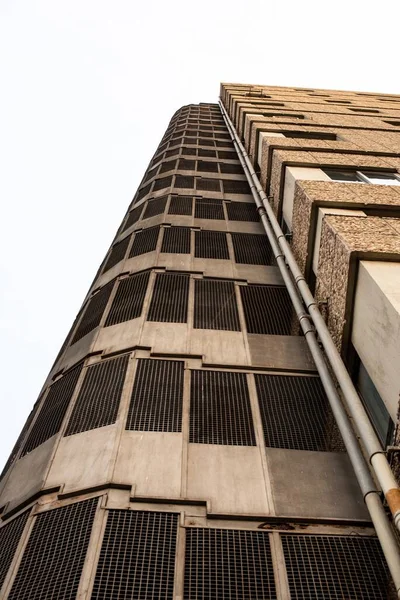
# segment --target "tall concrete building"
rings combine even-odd
[[[174,114],[4,469],[0,481],[0,598],[10,600],[136,599],[141,600],[383,600],[397,597],[399,554],[395,532],[400,513],[396,475],[396,429],[400,382],[400,96],[229,84],[221,84],[221,104],[185,105]],[[308,300],[305,282],[316,296],[316,304]]]

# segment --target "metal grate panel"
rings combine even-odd
[[[160,228],[159,226],[149,228],[136,232],[131,249],[129,254],[129,258],[130,258],[154,251],[156,250],[157,244]]]
[[[292,309],[290,300],[286,287],[253,285],[248,286],[241,286],[240,289],[248,334],[249,333],[279,335],[290,335],[291,327]]]
[[[199,148],[198,153],[199,157],[211,157],[216,158],[217,156],[216,150],[206,149]]]
[[[146,359],[138,359],[137,370],[131,398],[126,426],[126,430],[170,432],[180,432],[182,427],[182,409],[183,397],[184,361],[173,361]]]
[[[216,371],[194,370],[191,375],[190,442],[194,443],[249,446],[256,446],[246,375],[241,373]]]
[[[175,169],[176,165],[176,160],[170,160],[172,161],[167,161],[162,163],[159,173],[164,173]]]
[[[122,510],[108,510],[108,516],[91,598],[95,600],[157,600],[173,600],[175,563],[178,526],[178,515],[171,513],[149,512]]]
[[[235,331],[240,331],[240,326],[235,293],[235,287],[234,282],[202,279],[204,280],[195,280],[194,329],[201,329],[228,330]]]
[[[218,150],[218,155],[219,159],[223,159],[236,160],[238,159],[238,156],[236,152],[234,152]]]
[[[189,196],[172,196],[170,202],[168,214],[179,215],[186,215],[191,216],[193,211],[193,197]]]
[[[281,534],[291,598],[298,600],[356,600],[386,600],[388,596],[388,577],[383,555],[377,538],[340,536],[293,535]]]
[[[220,167],[222,173],[233,174],[243,174],[244,172],[242,167],[240,164],[228,163],[222,163],[221,162]]]
[[[242,221],[259,222],[259,216],[254,203],[236,202],[231,202],[226,205],[227,207],[228,219],[234,221]]]
[[[99,325],[110,296],[114,286],[114,280],[104,286],[94,295],[89,300],[84,311],[83,316],[73,337],[70,345],[72,345],[82,338]]]
[[[104,361],[89,367],[86,372],[84,380],[64,435],[68,436],[112,424],[116,422],[122,392],[129,359],[129,354],[113,359]]]
[[[229,254],[226,236],[224,232],[202,230],[195,232],[195,257],[201,258],[220,259],[229,259]]]
[[[197,190],[206,191],[213,191],[220,192],[220,182],[218,179],[214,179],[198,178],[196,181],[196,188]]]
[[[118,243],[113,246],[103,269],[103,274],[124,259],[126,254],[130,239],[130,235]]]
[[[191,254],[191,230],[187,227],[170,227],[164,228],[164,232],[161,250],[162,253]]]
[[[150,200],[147,204],[146,209],[142,218],[145,219],[162,214],[164,213],[168,196],[163,196],[156,199]]]
[[[251,194],[249,185],[247,181],[239,180],[222,180],[224,193],[229,194]]]
[[[105,323],[106,327],[140,317],[143,308],[143,304],[147,289],[150,273],[144,272],[129,277],[120,281],[118,286],[117,291]]]
[[[13,559],[31,510],[28,510],[23,513],[11,521],[7,523],[0,528],[0,590],[4,582]]]
[[[222,201],[217,199],[209,198],[203,198],[201,199],[196,199],[195,208],[195,218],[221,220],[225,220]]]
[[[197,166],[197,170],[201,172],[213,172],[218,173],[218,163],[216,162],[199,160]]]
[[[183,323],[187,322],[188,300],[190,275],[169,273],[157,273],[153,293],[147,318],[148,321]]]
[[[140,220],[140,217],[143,209],[143,205],[141,205],[128,213],[128,216],[122,231],[125,231],[130,227]]]
[[[155,180],[154,184],[153,191],[155,191],[170,187],[172,184],[172,176],[168,176],[170,177],[166,177]]]
[[[35,519],[35,523],[26,547],[13,585],[7,600],[76,600],[79,584],[89,542],[94,518],[98,501],[98,497],[41,513]]]
[[[60,379],[54,382],[51,386],[40,411],[24,445],[21,455],[22,457],[33,450],[57,433],[60,429],[81,372],[82,363],[68,372]]]
[[[255,375],[256,386],[263,426],[265,443],[267,447],[317,451],[329,451],[331,447],[333,416],[322,385],[319,378],[294,376],[270,375]]]
[[[191,170],[191,171],[195,170],[196,162],[195,160],[190,160],[182,158],[179,161],[178,165],[178,169],[181,170]]]
[[[147,195],[150,191],[152,184],[153,183],[150,183],[140,189],[137,196],[136,201],[137,202],[139,201]]]
[[[186,539],[184,591],[183,600],[277,600],[269,535],[264,532],[255,531],[203,528],[186,528]]]
[[[235,262],[239,264],[267,265],[271,265],[274,259],[273,252],[266,235],[262,235],[243,233],[231,233],[235,259]]]
[[[175,178],[175,182],[174,187],[177,188],[189,188],[193,189],[194,187],[194,177],[189,176],[177,175]]]

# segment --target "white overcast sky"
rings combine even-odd
[[[0,0],[0,196],[1,200],[0,305],[0,363],[1,367],[0,404],[0,470],[6,459],[132,197],[173,113],[184,103],[217,102],[220,81],[400,93],[399,55],[399,0],[366,1],[266,0],[137,1],[133,0]]]

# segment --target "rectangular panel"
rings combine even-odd
[[[82,367],[81,363],[52,384],[34,424],[23,447],[21,457],[30,452],[58,432],[60,428],[76,386]]]
[[[121,510],[108,510],[107,522],[95,578],[93,591],[91,596],[92,600],[164,600],[173,600],[175,563],[178,526],[178,514],[168,513]]]
[[[213,172],[218,173],[218,164],[217,162],[209,161],[205,161],[199,160],[197,164],[197,170],[201,172]]]
[[[131,399],[126,426],[126,430],[145,431],[174,432],[181,432],[183,393],[184,362],[146,359],[139,359]]]
[[[250,188],[248,182],[243,180],[222,180],[224,193],[229,194],[251,194]]]
[[[35,523],[23,555],[15,580],[8,598],[10,600],[76,600],[78,589],[92,528],[93,521],[98,503],[98,498],[91,499],[41,513],[35,519]]]
[[[214,329],[223,330],[240,331],[240,326],[235,293],[235,287],[234,282],[202,279],[204,280],[195,280],[194,329]]]
[[[161,167],[159,173],[164,173],[175,169],[176,165],[176,160],[172,160],[170,161],[166,161],[161,164]]]
[[[152,321],[182,323],[187,322],[188,299],[189,289],[189,275],[167,273],[157,273],[152,298],[149,309],[147,320]]]
[[[191,171],[195,170],[196,165],[196,161],[194,160],[190,160],[182,158],[181,158],[178,163],[178,169],[181,170],[191,170]]]
[[[165,227],[164,230],[161,251],[163,253],[190,254],[191,250],[191,230],[187,227]]]
[[[143,209],[143,205],[141,205],[128,213],[127,219],[123,227],[122,231],[126,230],[137,222],[140,218]]]
[[[118,288],[105,323],[106,327],[140,317],[142,312],[143,304],[147,289],[150,273],[144,272],[124,279],[119,282]]]
[[[170,187],[172,184],[172,176],[168,176],[170,177],[166,177],[155,180],[153,190],[153,192],[162,189]]]
[[[258,222],[260,219],[256,207],[255,203],[237,202],[230,202],[226,204],[228,216],[228,219],[234,221],[243,221]]]
[[[113,289],[115,280],[113,280],[104,286],[90,298],[87,304],[82,318],[72,339],[71,344],[72,345],[82,338],[99,325],[110,296]]]
[[[85,377],[64,435],[67,436],[101,427],[115,423],[117,416],[127,368],[130,355],[129,354],[110,360],[104,361],[89,367],[86,371]]]
[[[291,535],[286,534],[281,534],[291,597],[300,600],[308,600],[312,598],[328,600],[367,600],[385,600],[388,596],[389,577],[383,555],[377,538],[341,536]]]
[[[243,174],[244,172],[242,167],[240,164],[228,163],[222,163],[221,162],[220,167],[222,173],[235,174]]]
[[[196,189],[202,191],[213,191],[220,192],[220,182],[218,179],[214,179],[198,178],[196,181]]]
[[[0,529],[0,590],[4,582],[11,564],[13,560],[15,552],[18,546],[30,512],[30,509],[19,515],[19,516],[3,525]]]
[[[195,218],[208,219],[221,220],[225,219],[222,200],[215,199],[211,198],[204,198],[200,199],[196,199],[195,208]]]
[[[130,236],[128,236],[113,246],[103,269],[103,274],[124,259],[126,254],[130,239]]]
[[[327,399],[319,378],[310,377],[273,375],[255,375],[255,379],[263,426],[266,447],[319,451],[330,451],[333,444],[340,449],[344,448]]]
[[[248,333],[252,333],[276,335],[290,335],[291,329],[292,307],[288,293],[285,287],[249,285],[240,287],[241,294],[247,329]]]
[[[140,189],[139,191],[136,199],[135,202],[136,203],[146,196],[150,191],[152,184],[153,183],[150,183]]]
[[[189,188],[193,189],[194,187],[194,177],[177,175],[175,178],[174,188]]]
[[[269,535],[265,532],[255,531],[203,528],[191,528],[186,528],[185,576],[184,581],[184,600],[277,600]]]
[[[195,232],[195,257],[199,258],[222,259],[229,259],[229,254],[226,236],[224,232],[202,230]]]
[[[239,264],[271,265],[274,259],[272,249],[266,235],[251,234],[245,233],[231,233],[235,258],[235,262]]]
[[[168,214],[179,215],[184,215],[191,216],[193,209],[193,197],[189,196],[172,196],[170,202]]]
[[[162,197],[148,201],[146,209],[142,218],[145,219],[164,213],[168,197],[163,195]]]
[[[156,226],[136,232],[134,238],[132,246],[129,254],[129,258],[141,255],[156,250],[160,226]]]
[[[256,445],[246,375],[242,373],[199,370],[193,370],[191,374],[190,434],[189,441],[193,443],[228,445],[251,446]]]

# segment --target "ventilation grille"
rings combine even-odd
[[[129,256],[130,258],[144,254],[156,250],[160,226],[150,227],[152,228],[145,229],[136,233],[134,239]]]
[[[244,221],[259,222],[259,217],[255,205],[256,204],[252,204],[243,202],[231,202],[227,203],[227,207],[228,219],[234,221]]]
[[[190,442],[195,443],[246,446],[255,446],[255,438],[246,375],[242,373],[215,371],[196,370],[191,372],[191,398],[190,421]]]
[[[127,368],[129,360],[129,354],[118,358],[99,363],[88,368],[64,436],[68,436],[115,423],[117,416]]]
[[[221,220],[225,220],[222,202],[221,200],[213,199],[208,199],[204,198],[202,199],[197,199],[195,205],[195,218],[208,219]]]
[[[170,227],[168,228],[164,228],[164,232],[161,253],[190,254],[191,248],[191,232],[190,228],[184,227]]]
[[[292,311],[290,300],[287,290],[283,287],[250,285],[240,287],[241,294],[247,329],[248,333],[279,335],[290,335]]]
[[[155,191],[170,187],[172,184],[172,176],[168,176],[170,177],[166,177],[159,179],[155,180],[154,184],[153,191]]]
[[[271,265],[273,260],[273,255],[272,250],[266,235],[262,235],[241,233],[231,233],[236,263],[241,264],[266,265]]]
[[[263,532],[238,530],[203,528],[186,528],[186,537],[184,595],[185,600],[277,600],[269,535]]]
[[[240,164],[228,163],[222,163],[221,162],[220,167],[222,173],[235,174],[244,174],[243,169],[241,165]]]
[[[143,216],[143,220],[164,213],[166,205],[167,200],[168,196],[164,196],[159,198],[149,201]]]
[[[199,148],[198,153],[199,157],[211,157],[216,158],[217,156],[216,150],[203,149]]]
[[[162,163],[160,170],[160,174],[163,173],[170,171],[175,169],[176,164],[176,160],[171,160],[173,161],[169,161]]]
[[[247,181],[237,180],[223,180],[223,187],[224,193],[229,194],[251,194],[250,188]]]
[[[382,553],[377,538],[371,538],[340,536],[289,535],[281,534],[291,597],[301,600],[317,599],[330,600],[386,600],[388,596],[388,578]]]
[[[140,205],[142,206],[136,208],[130,212],[128,213],[128,217],[126,221],[122,231],[126,230],[137,222],[140,218],[143,209],[143,205]]]
[[[235,294],[235,286],[233,282],[210,280],[202,279],[204,280],[195,280],[194,328],[201,329],[210,329],[223,330],[240,331],[240,326]]]
[[[213,191],[220,192],[220,183],[218,179],[211,179],[199,178],[201,179],[197,179],[196,186],[197,190],[208,191]]]
[[[24,445],[21,455],[22,457],[33,450],[57,433],[60,429],[66,412],[75,389],[82,367],[82,363],[80,365],[71,370],[60,379],[52,384],[44,401],[41,409]]]
[[[195,257],[201,258],[220,259],[229,259],[229,252],[225,233],[212,231],[203,230],[195,232]]]
[[[127,420],[126,429],[140,431],[181,432],[183,393],[184,365],[183,361],[172,361],[145,359],[139,359]]]
[[[221,159],[237,160],[238,158],[238,156],[236,152],[222,151],[218,151],[218,157]]]
[[[189,284],[190,279],[188,275],[175,274],[169,273],[158,273],[156,277],[152,298],[148,314],[147,320],[151,321],[181,323],[185,323],[187,319]]]
[[[168,213],[174,215],[186,215],[191,216],[193,209],[193,198],[189,196],[172,196],[171,199]]]
[[[175,182],[174,187],[177,188],[189,188],[193,189],[194,187],[194,178],[189,176],[183,176],[177,175],[175,178]]]
[[[195,170],[196,163],[195,160],[189,160],[181,158],[179,161],[178,165],[178,169],[183,170],[191,170],[191,171]]]
[[[89,301],[70,345],[72,345],[82,338],[99,325],[110,296],[114,286],[114,281],[111,281],[99,290]]]
[[[146,292],[150,274],[149,272],[144,272],[119,281],[117,291],[105,324],[106,327],[140,317]]]
[[[28,510],[7,524],[0,528],[0,591],[3,584],[10,566],[13,560],[17,547],[19,543],[29,515],[30,511]]]
[[[136,202],[140,201],[143,198],[150,192],[151,187],[152,183],[148,184],[144,187],[139,190],[136,200]]]
[[[268,447],[317,451],[330,451],[332,436],[338,437],[337,429],[333,427],[333,417],[322,384],[318,378],[291,376],[269,375],[255,375],[256,385],[264,431],[265,445]]]
[[[91,598],[93,600],[151,600],[173,600],[175,563],[178,523],[178,515],[170,513],[144,512],[124,510],[108,510],[108,516]]]
[[[198,171],[203,172],[211,172],[218,173],[218,164],[217,162],[207,161],[203,161],[199,160],[198,163],[197,167]],[[214,151],[210,151],[214,153],[216,152]]]
[[[120,242],[114,245],[103,269],[103,273],[107,271],[124,259],[130,241],[130,237],[128,236]]]
[[[34,526],[23,555],[17,575],[8,598],[10,600],[42,600],[46,599],[69,600],[76,600],[80,580],[88,546],[97,505],[98,499],[95,498],[41,513],[36,517]]]

